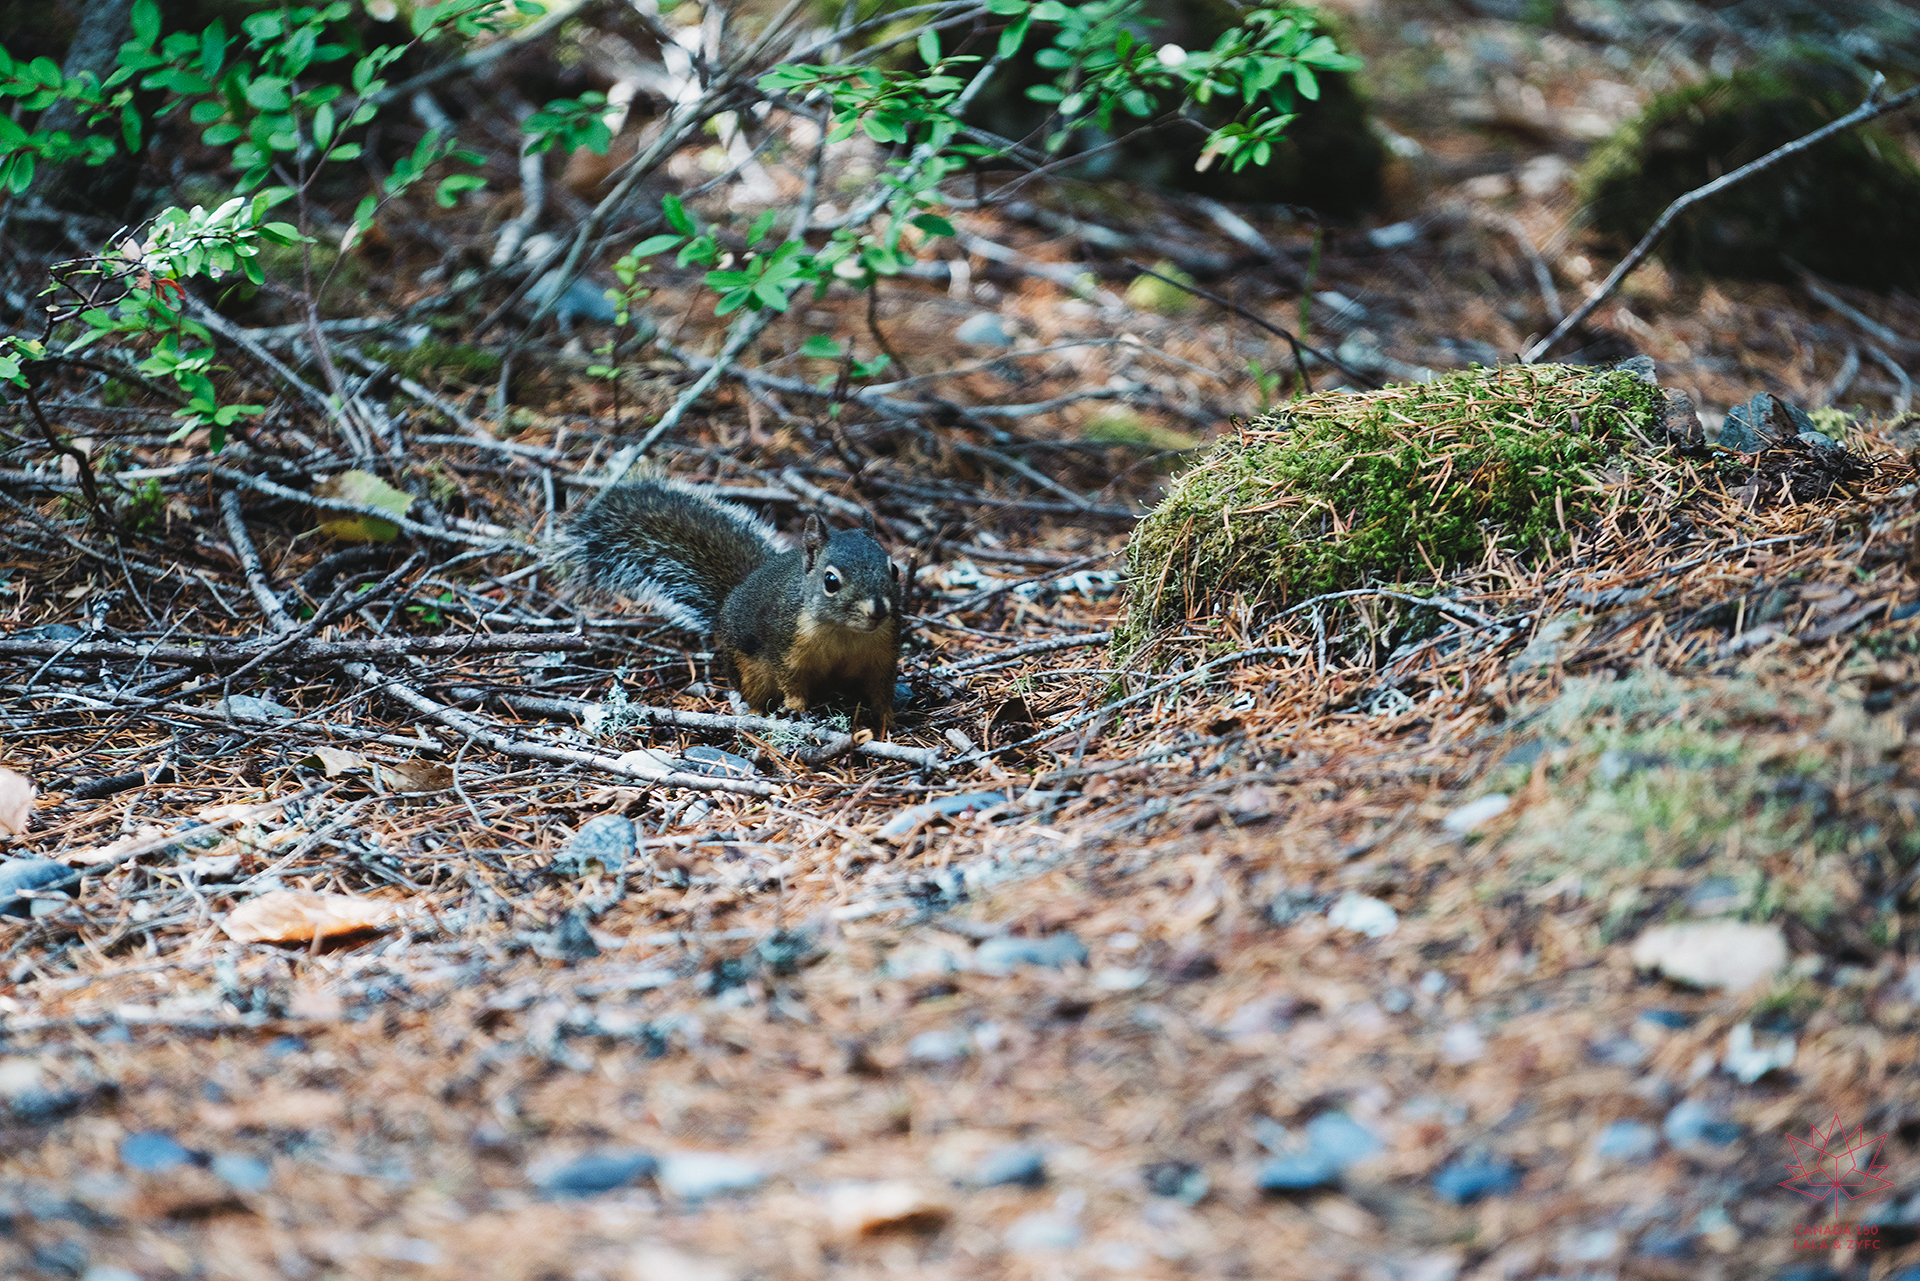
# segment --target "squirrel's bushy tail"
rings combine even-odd
[[[772,527],[745,510],[675,481],[656,480],[613,486],[569,521],[565,533],[565,554],[595,585],[626,595],[688,630],[713,631],[728,593],[770,557],[781,552]]]

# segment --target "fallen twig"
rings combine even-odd
[[[1749,163],[1675,199],[1631,251],[1575,311],[1560,322],[1551,333],[1530,346],[1520,358],[1529,365],[1554,347],[1565,335],[1583,322],[1649,254],[1675,217],[1690,206],[1840,132],[1907,105],[1920,96],[1919,84],[1889,99],[1879,100],[1885,77],[1876,73],[1866,101],[1852,112],[1807,135],[1783,145]]]

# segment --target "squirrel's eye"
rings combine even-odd
[[[841,579],[836,571],[829,569],[824,576],[823,582],[825,591],[829,594],[837,593],[841,586]]]

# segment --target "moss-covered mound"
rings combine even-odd
[[[1130,599],[1115,646],[1130,654],[1158,627],[1236,594],[1279,607],[1308,595],[1373,583],[1422,580],[1482,557],[1491,543],[1512,549],[1560,548],[1570,527],[1594,514],[1597,489],[1589,471],[1629,439],[1655,439],[1662,416],[1662,392],[1628,372],[1564,366],[1518,366],[1452,374],[1434,382],[1367,393],[1328,392],[1302,397],[1220,445],[1177,480],[1163,504],[1138,525],[1129,544]]]
[[[1708,198],[1675,220],[1658,249],[1663,261],[1684,270],[1738,278],[1791,279],[1794,263],[1834,280],[1877,289],[1920,285],[1920,238],[1912,234],[1920,201],[1920,171],[1894,138],[1871,125],[1848,130]],[[1582,179],[1591,224],[1624,246],[1637,242],[1672,200],[1842,116],[1859,104],[1864,93],[1854,77],[1813,63],[1720,78],[1663,96],[1595,153]]]

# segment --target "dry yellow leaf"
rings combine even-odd
[[[301,891],[280,890],[267,892],[231,911],[221,926],[235,941],[285,943],[300,942],[386,928],[400,916],[400,909],[391,903],[354,896]]]

